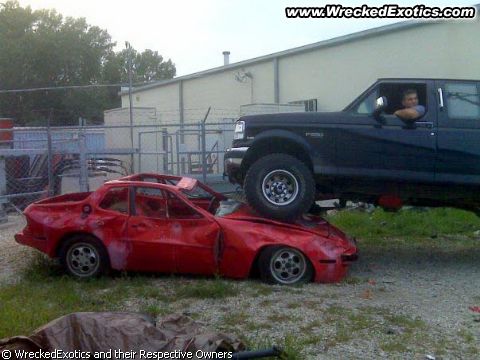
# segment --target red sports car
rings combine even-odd
[[[320,217],[306,215],[295,223],[284,223],[268,219],[255,214],[247,205],[227,198],[194,179],[190,178],[155,174],[136,174],[106,183],[95,192],[67,194],[39,201],[27,207],[25,211],[27,224],[23,231],[15,235],[16,242],[38,249],[53,258],[58,257],[67,272],[76,277],[83,278],[97,276],[110,269],[208,275],[217,274],[233,278],[245,278],[255,272],[264,280],[271,283],[292,284],[313,280],[317,282],[336,282],[344,277],[350,263],[357,259],[357,248],[352,240]]]

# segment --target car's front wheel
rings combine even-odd
[[[315,191],[315,185],[312,173],[304,163],[298,159],[290,155],[277,153],[268,155],[261,158],[252,164],[247,173],[244,184],[245,195],[249,204],[262,215],[273,218],[278,220],[289,221],[293,220],[302,214],[308,211],[314,201]]]
[[[88,278],[97,277],[105,273],[109,268],[109,261],[107,252],[102,243],[95,237],[87,235],[76,235],[65,241],[62,246],[59,252],[60,262],[67,273],[77,278]]]
[[[273,284],[289,285],[300,284],[308,282],[312,279],[313,273],[313,269],[311,264],[307,257],[300,251],[294,248],[286,246],[274,246],[264,249],[260,255],[258,261],[261,280]]]

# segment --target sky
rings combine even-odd
[[[152,49],[176,64],[177,76],[185,75],[223,65],[223,50],[231,51],[230,62],[232,63],[351,33],[401,21],[400,19],[286,19],[285,14],[285,7],[300,6],[323,6],[327,4],[341,4],[347,6],[360,6],[364,4],[375,6],[393,3],[403,6],[414,5],[418,3],[430,6],[469,6],[480,2],[474,0],[466,1],[460,0],[455,2],[443,0],[405,1],[351,1],[255,0],[118,0],[18,0],[22,6],[30,6],[34,9],[53,9],[65,16],[86,18],[88,23],[107,30],[117,44],[116,50],[123,49],[127,40],[137,50]]]

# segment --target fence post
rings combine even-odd
[[[85,192],[89,191],[88,180],[87,155],[86,157],[87,148],[86,145],[86,140],[84,124],[84,119],[80,118],[79,121],[81,126],[79,128],[79,155],[80,169],[79,186],[81,192]]]
[[[211,109],[211,107],[209,107],[207,112],[202,122],[201,123],[201,136],[202,150],[201,148],[202,154],[202,177],[203,183],[207,183],[207,165],[206,144],[206,127],[205,123],[207,119]]]
[[[54,196],[54,185],[53,162],[53,149],[52,142],[51,125],[51,121],[53,117],[53,109],[51,109],[50,112],[49,116],[47,120],[47,149],[48,153],[47,158],[48,185],[48,196]]]
[[[0,223],[3,223],[8,221],[8,217],[4,207],[7,203],[8,201],[6,197],[3,196],[6,195],[7,184],[6,186],[6,175],[5,162],[5,158],[4,156],[0,156]]]
[[[179,145],[180,138],[178,130],[175,134],[176,138],[175,141],[176,151],[177,159],[176,157],[177,163],[177,174],[175,175],[181,175],[180,168],[180,143]]]
[[[134,165],[134,141],[133,118],[133,109],[132,90],[133,92],[132,85],[133,80],[132,63],[132,48],[129,42],[125,42],[128,57],[127,59],[128,71],[129,91],[128,89],[129,101],[129,117],[130,131],[131,151],[130,162],[131,160],[130,167],[130,173],[133,174],[135,170]]]
[[[142,152],[142,136],[143,134],[140,130],[138,133],[138,172],[141,173],[142,171],[142,158],[141,160]],[[133,146],[132,149],[133,151]]]
[[[162,151],[164,152],[163,157],[163,172],[165,173],[169,173],[168,160],[168,153],[169,149],[168,142],[169,141],[168,136],[167,130],[168,129],[164,128],[161,130],[162,138]]]
[[[202,154],[202,179],[204,183],[206,183],[207,177],[207,168],[206,149],[206,133],[205,124],[203,121],[201,124],[201,138],[202,150],[201,148]]]

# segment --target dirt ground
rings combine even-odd
[[[437,359],[471,359],[480,358],[480,315],[470,308],[480,305],[480,249],[472,251],[432,251],[419,248],[401,252],[373,251],[363,251],[360,243],[361,258],[351,269],[349,277],[343,283],[330,285],[310,284],[299,287],[265,286],[254,281],[234,281],[240,289],[239,295],[222,299],[183,299],[169,304],[159,303],[160,306],[168,306],[169,310],[188,314],[214,329],[226,330],[271,342],[289,342],[303,350],[306,359],[365,359],[403,358],[424,359],[429,357]],[[13,234],[24,226],[21,217],[14,217],[9,224],[0,226],[0,283],[9,283],[19,280],[19,272],[33,250],[17,245],[13,239]],[[153,286],[167,289],[175,285],[175,277],[160,277],[153,280]],[[142,299],[126,303],[126,310],[138,311]]]

